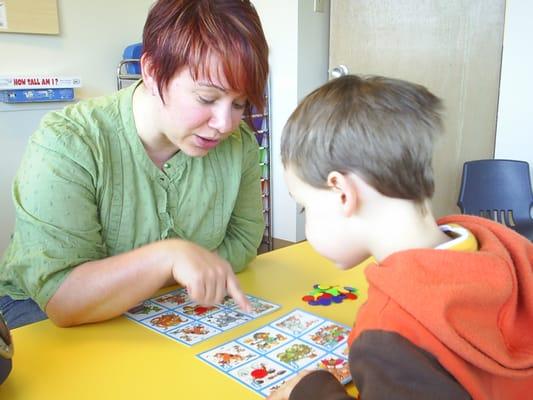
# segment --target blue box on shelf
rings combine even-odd
[[[39,89],[14,89],[0,90],[0,102],[9,103],[20,103],[43,102],[66,101],[74,101],[74,88],[41,88]]]

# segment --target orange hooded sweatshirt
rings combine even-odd
[[[524,237],[501,225],[486,219],[463,215],[441,218],[438,225],[455,224],[465,228],[477,238],[477,251],[460,251],[453,247],[449,249],[414,249],[394,253],[376,265],[371,265],[365,270],[369,286],[367,302],[360,309],[349,339],[349,365],[353,380],[359,390],[361,400],[390,399],[433,399],[520,400],[533,399],[533,244]],[[291,392],[290,400],[332,399],[341,400],[350,398],[341,385],[328,372],[316,371],[304,377]]]
[[[395,332],[435,356],[438,361],[466,390],[475,399],[533,399],[533,244],[524,237],[501,225],[486,219],[463,215],[445,217],[438,221],[439,225],[455,223],[469,230],[478,240],[478,251],[468,252],[449,250],[417,249],[395,253],[376,265],[371,266],[365,271],[369,284],[368,301],[361,309],[349,339],[350,346],[366,330],[378,330]]]

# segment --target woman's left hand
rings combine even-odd
[[[266,398],[266,400],[288,400],[291,393],[294,388],[300,381],[300,380],[311,372],[314,372],[311,370],[307,370],[301,372],[296,376],[283,384],[280,388]]]

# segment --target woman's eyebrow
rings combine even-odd
[[[208,82],[200,81],[196,83],[200,86],[210,88],[214,88],[219,90],[223,92],[224,93],[228,93],[228,90],[222,87],[211,82]]]

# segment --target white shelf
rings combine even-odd
[[[72,101],[67,102],[59,101],[52,102],[30,103],[19,103],[13,104],[0,102],[0,112],[12,112],[23,111],[46,110],[56,110],[61,109],[66,106],[75,103],[76,101],[72,102]]]

